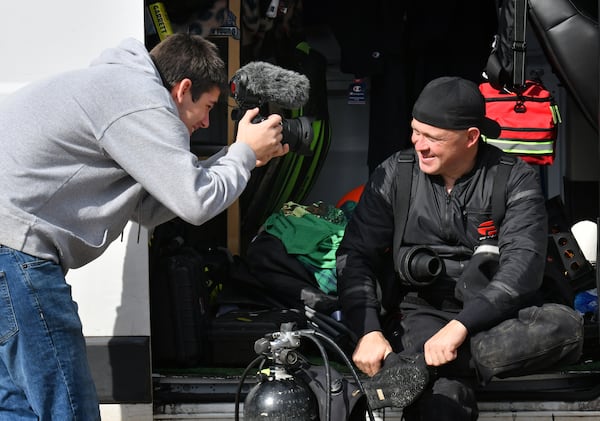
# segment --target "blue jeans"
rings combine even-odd
[[[100,419],[98,399],[86,357],[86,348],[76,304],[72,299],[70,286],[66,282],[60,266],[50,261],[40,259],[0,245],[0,420],[28,420],[95,421]]]

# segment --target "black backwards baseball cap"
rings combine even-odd
[[[477,127],[485,137],[498,138],[501,129],[497,122],[485,116],[485,101],[478,87],[474,82],[458,77],[440,77],[429,82],[423,89],[413,107],[413,117],[420,122],[443,129],[466,129],[470,127]]]

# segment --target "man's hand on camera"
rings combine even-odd
[[[248,144],[256,154],[256,166],[258,167],[267,164],[269,160],[275,157],[282,156],[289,152],[289,145],[282,143],[283,136],[282,133],[281,116],[274,114],[270,115],[265,119],[258,123],[252,123],[252,119],[257,116],[259,112],[259,108],[255,108],[246,111],[244,115],[239,121],[237,135],[237,141]]]
[[[441,329],[425,343],[424,348],[426,364],[432,366],[440,366],[456,359],[459,346],[467,339],[468,332],[465,326],[457,320],[451,320]]]
[[[372,331],[361,337],[354,351],[352,358],[357,368],[369,376],[375,375],[381,368],[383,361],[388,354],[393,351],[391,345],[380,331]]]

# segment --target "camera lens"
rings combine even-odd
[[[305,156],[310,156],[314,153],[310,148],[313,138],[312,119],[305,116],[292,119],[282,119],[282,134],[283,138],[282,143],[289,144],[290,151]],[[259,123],[267,119],[263,115],[258,115],[252,119],[252,123]]]
[[[312,120],[304,116],[292,119],[282,119],[283,133],[283,143],[289,144],[291,151],[300,155],[309,156],[313,153],[310,148],[313,138]]]
[[[415,254],[410,262],[410,271],[413,276],[417,279],[426,279],[438,277],[441,272],[442,265],[440,259],[435,256],[432,256],[426,253]]]
[[[428,247],[413,247],[408,249],[402,254],[400,263],[398,267],[401,276],[409,285],[416,286],[425,286],[430,285],[443,273],[444,269],[443,261],[439,257],[435,251]]]

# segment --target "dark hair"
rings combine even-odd
[[[174,85],[186,78],[190,79],[192,83],[192,100],[196,101],[201,95],[214,87],[218,87],[222,94],[227,88],[227,79],[224,62],[221,58],[217,46],[199,35],[176,33],[169,36],[151,49],[150,55],[162,78],[166,88],[170,91]]]

